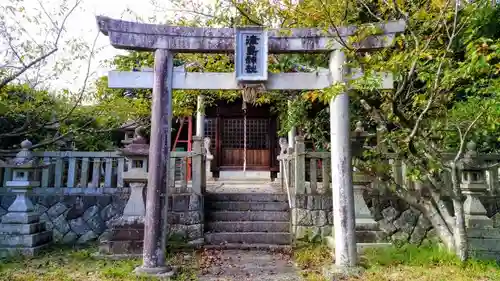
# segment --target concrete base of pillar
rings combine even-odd
[[[358,254],[362,254],[365,250],[373,248],[378,248],[389,247],[393,244],[389,243],[375,242],[363,242],[359,243],[359,241],[356,245]],[[335,240],[333,236],[326,236],[325,239],[327,246],[332,250],[332,254],[335,249]]]
[[[350,267],[344,266],[340,267],[335,265],[330,265],[323,268],[323,275],[326,279],[327,280],[344,280],[350,277],[358,277],[358,278],[363,274],[364,270],[364,268],[359,266]]]
[[[380,231],[378,224],[373,218],[356,218],[355,220],[356,228],[357,232],[359,230],[365,230]]]
[[[171,280],[169,279],[175,276],[176,270],[175,268],[169,266],[159,267],[148,268],[148,267],[139,266],[134,270],[134,274],[135,272],[137,276],[147,277],[158,278],[162,280]]]
[[[96,259],[109,260],[123,260],[138,259],[143,257],[142,253],[140,254],[114,254],[112,255],[102,254],[99,252],[97,252],[91,255],[91,256]]]

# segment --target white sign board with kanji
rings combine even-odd
[[[268,40],[267,31],[259,27],[242,27],[240,28],[236,28],[235,37],[235,65],[236,79],[238,83],[267,81],[268,75]]]

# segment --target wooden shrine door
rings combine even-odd
[[[206,109],[205,130],[205,135],[209,137],[213,140],[211,147],[214,155],[214,159],[212,167],[213,171],[228,170],[242,170],[244,161],[244,115],[241,100],[233,102],[227,102],[221,101],[217,102],[215,106]],[[257,106],[247,105],[247,119],[246,126],[247,130],[246,143],[246,164],[247,170],[273,171],[278,169],[275,153],[276,133],[276,117],[271,114],[270,106]]]
[[[246,167],[250,170],[268,170],[270,166],[270,122],[269,118],[247,118],[246,124],[247,128],[246,139]],[[231,118],[222,118],[221,151],[222,155],[221,164],[221,169],[243,169],[245,151],[244,146],[244,118],[229,117]]]

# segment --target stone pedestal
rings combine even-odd
[[[128,217],[122,216],[110,222],[110,229],[107,237],[102,237],[99,242],[99,251],[98,256],[115,259],[126,258],[134,258],[142,256],[144,232],[144,217]]]
[[[2,217],[0,228],[0,256],[4,257],[18,255],[34,256],[49,245],[52,240],[52,232],[46,230],[45,223],[40,221],[39,215],[34,211],[34,207],[31,201],[27,196],[27,192],[32,188],[40,185],[38,178],[40,174],[38,169],[46,166],[37,159],[33,158],[30,150],[32,146],[31,142],[26,140],[21,143],[22,150],[18,153],[14,159],[2,165],[12,169],[12,180],[6,182],[6,185],[16,196],[15,200],[8,209],[8,213]]]
[[[359,172],[354,172],[353,177],[354,200],[355,208],[355,216],[356,230],[379,230],[377,222],[373,218],[371,213],[364,199],[363,194],[367,186],[371,183],[371,179],[365,175]]]
[[[485,184],[481,184],[461,183],[462,193],[466,196],[466,200],[464,202],[464,209],[466,228],[493,228],[493,222],[487,215],[487,211],[478,197],[484,195],[487,191]]]
[[[145,212],[144,191],[147,181],[147,158],[149,151],[149,147],[141,133],[142,128],[137,128],[135,136],[131,143],[119,152],[126,157],[129,164],[126,171],[123,174],[124,183],[128,183],[130,190],[130,195],[123,212],[122,216],[109,222],[109,231],[106,236],[100,238],[99,255],[111,258],[130,258],[142,256],[144,233],[144,220]]]

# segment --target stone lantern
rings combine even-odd
[[[40,222],[40,218],[39,214],[35,212],[33,204],[27,195],[29,190],[40,185],[40,181],[41,169],[45,168],[49,165],[34,157],[31,150],[33,144],[28,140],[21,142],[21,151],[17,154],[15,158],[0,164],[3,167],[12,169],[12,180],[6,182],[6,187],[16,194],[16,198],[8,209],[8,213],[2,217],[0,228],[0,253],[4,256],[19,254],[33,256],[50,244],[52,240],[52,232],[46,230],[44,222]]]
[[[143,134],[144,129],[138,126],[135,130],[135,135],[132,141],[124,148],[119,150],[121,155],[123,155],[128,161],[127,170],[123,174],[123,180],[130,186],[131,192],[129,199],[125,207],[123,216],[132,217],[144,217],[145,213],[143,194],[143,190],[146,185],[148,176],[147,169],[149,150],[149,145]]]
[[[138,125],[136,121],[129,121],[125,123],[120,127],[120,130],[124,132],[125,136],[123,140],[121,142],[125,145],[130,144],[134,138],[135,131],[138,127]]]
[[[353,166],[353,186],[356,228],[362,230],[377,230],[378,226],[377,222],[373,218],[369,209],[364,199],[363,194],[364,192],[371,183],[372,179],[365,174],[359,171]],[[352,145],[353,157],[358,157],[362,155],[364,149],[363,146],[365,142],[371,135],[364,130],[362,122],[358,121],[355,129],[352,135]]]
[[[466,197],[464,204],[465,223],[468,228],[492,228],[493,224],[491,219],[487,217],[487,212],[480,200],[480,196],[487,194],[488,188],[486,181],[486,172],[481,160],[476,150],[476,144],[472,141],[467,144],[467,150],[462,160],[457,165],[461,172],[460,186],[462,192]]]
[[[122,215],[116,219],[110,222],[111,235],[101,240],[99,254],[104,255],[118,257],[134,257],[142,255],[142,246],[144,235],[144,226],[145,206],[143,192],[147,182],[147,166],[149,150],[149,146],[143,134],[144,129],[138,126],[135,130],[135,135],[131,142],[118,152],[126,158],[128,163],[127,169],[123,174],[123,179],[130,189],[130,194]]]

